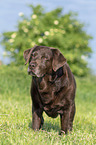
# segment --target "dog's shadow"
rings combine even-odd
[[[53,130],[57,132],[61,131],[60,130],[60,126],[55,123],[56,124],[54,124],[50,122],[44,122],[44,123],[41,129],[43,131],[51,132]],[[30,120],[28,127],[32,129],[32,122]]]

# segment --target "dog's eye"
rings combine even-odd
[[[48,57],[42,56],[41,59],[49,60],[48,59]]]
[[[36,52],[31,55],[34,57],[38,56],[37,55],[37,53]]]
[[[41,59],[45,59],[45,56],[42,56]]]

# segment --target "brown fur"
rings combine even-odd
[[[58,49],[53,48],[44,46],[36,46],[31,49],[24,51],[24,57],[27,64],[29,61],[29,65],[28,72],[31,76],[32,74],[31,94],[32,100],[32,128],[35,130],[39,130],[42,126],[44,121],[43,116],[43,111],[45,111],[47,115],[54,118],[58,116],[58,114],[60,114],[61,126],[61,133],[67,133],[67,132],[72,130],[72,126],[75,113],[75,102],[74,98],[75,98],[76,85],[74,77],[67,63],[65,58]]]

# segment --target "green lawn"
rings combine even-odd
[[[45,122],[42,130],[34,132],[31,127],[31,102],[30,91],[31,76],[27,76],[27,69],[22,67],[17,68],[17,67],[4,66],[0,66],[0,145],[65,145],[95,145],[96,143],[96,77],[90,76],[88,76],[84,78],[76,78],[77,83],[76,104],[76,114],[75,116],[73,130],[71,134],[66,135],[62,136],[58,135],[60,130],[60,126],[59,117],[55,119],[48,117],[44,112],[44,116]]]

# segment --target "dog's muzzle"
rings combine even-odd
[[[27,69],[29,75],[36,76],[32,70],[28,67],[28,71]]]

